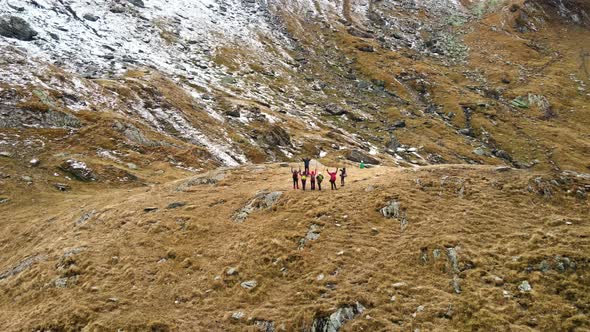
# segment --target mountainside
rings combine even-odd
[[[590,2],[581,0],[7,0],[0,2],[0,302],[0,325],[7,330],[278,330],[416,330],[588,330],[588,192],[590,184]],[[314,158],[314,163],[351,169],[350,185],[335,193],[309,194],[289,191],[289,166],[297,168],[302,157]],[[378,212],[393,200],[402,204],[392,221]],[[259,285],[245,291],[240,283],[253,279]],[[321,239],[308,247],[306,236]],[[524,280],[533,290],[518,290]],[[371,168],[358,170],[361,161]],[[233,266],[237,274],[225,274]],[[184,203],[166,210],[174,202]]]

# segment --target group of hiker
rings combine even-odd
[[[300,189],[299,183],[301,182],[301,189],[305,191],[307,183],[308,181],[310,184],[310,190],[322,190],[322,183],[325,177],[317,170],[317,166],[314,171],[310,171],[310,165],[311,159],[307,158],[302,159],[304,166],[304,170],[291,168],[293,183],[293,189]],[[340,173],[341,186],[345,186],[345,179],[347,176],[347,172],[345,167],[340,169],[338,168],[332,172],[326,167],[326,172],[329,176],[329,181],[331,185],[331,190],[337,190],[337,186],[336,184],[339,171]]]

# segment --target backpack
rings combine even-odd
[[[316,178],[318,182],[319,182],[323,181],[324,177],[322,174],[318,174]]]

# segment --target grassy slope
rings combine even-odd
[[[350,184],[336,192],[290,192],[288,170],[271,164],[227,170],[226,178],[213,187],[206,185],[190,187],[187,193],[176,191],[183,180],[139,189],[98,191],[88,188],[75,193],[23,195],[0,208],[0,214],[12,216],[0,224],[1,272],[27,257],[40,254],[47,257],[21,273],[0,281],[0,321],[5,332],[32,328],[77,329],[88,325],[91,330],[146,330],[149,326],[183,330],[244,330],[252,321],[233,322],[229,315],[242,310],[249,318],[275,321],[290,330],[308,325],[316,313],[333,311],[339,305],[359,301],[369,308],[363,317],[347,324],[345,330],[407,330],[411,327],[432,330],[483,328],[552,330],[578,326],[590,328],[586,315],[590,301],[588,285],[590,244],[587,239],[590,228],[587,217],[588,203],[557,192],[550,200],[525,191],[532,174],[522,171],[499,173],[489,166],[445,166],[414,169],[379,168],[363,171],[351,170]],[[257,212],[241,225],[231,221],[232,214],[262,189],[287,192],[272,210]],[[577,270],[558,273],[554,268],[546,273],[525,270],[545,259],[551,263],[555,255],[567,256],[578,264]],[[376,211],[392,198],[399,199],[410,223],[402,233],[398,220],[384,218]],[[457,247],[463,294],[455,294],[451,285],[453,273],[444,250]],[[298,250],[299,242],[313,223],[321,226],[321,237]],[[77,281],[68,288],[56,288],[53,281],[61,276],[77,276]],[[255,278],[260,285],[252,291],[243,290],[238,283]],[[75,226],[75,221],[92,209],[97,212],[84,226]],[[516,286],[526,278],[534,291],[521,295]],[[66,250],[81,247],[85,250],[66,259],[61,258]],[[165,209],[169,202],[184,201],[187,206],[171,210]],[[224,275],[228,267],[237,267],[238,276]],[[434,248],[443,251],[439,260],[431,256]],[[502,285],[493,285],[494,275],[503,278]],[[159,207],[157,212],[145,213],[144,207]],[[395,290],[392,283],[407,282],[406,286]],[[421,250],[428,252],[428,262],[421,261]],[[412,316],[421,304],[425,310]],[[322,273],[326,278],[320,282],[315,278]],[[444,317],[451,307],[452,319]]]

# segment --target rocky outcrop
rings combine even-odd
[[[357,163],[363,162],[366,164],[379,165],[380,161],[373,157],[365,153],[358,150],[352,150],[347,154],[346,159],[355,162],[359,162]]]
[[[358,302],[357,303],[341,307],[331,314],[327,316],[323,316],[315,318],[313,322],[312,326],[309,332],[335,332],[339,331],[342,326],[347,322],[357,317],[365,311],[365,307]]]
[[[65,172],[70,174],[80,181],[87,182],[96,181],[98,177],[97,176],[92,169],[85,164],[86,163],[71,159],[62,163],[59,167],[59,169]]]
[[[65,129],[70,128],[81,128],[81,122],[74,116],[63,112],[51,110],[31,110],[23,109],[11,106],[4,106],[0,105],[0,128],[61,128]]]
[[[0,18],[0,36],[25,41],[29,41],[33,40],[38,33],[32,29],[28,22],[19,17],[13,16],[5,16]]]
[[[243,207],[236,212],[233,218],[234,221],[240,223],[244,222],[249,216],[252,213],[258,210],[262,210],[267,209],[273,206],[279,199],[283,193],[281,192],[260,192]]]

